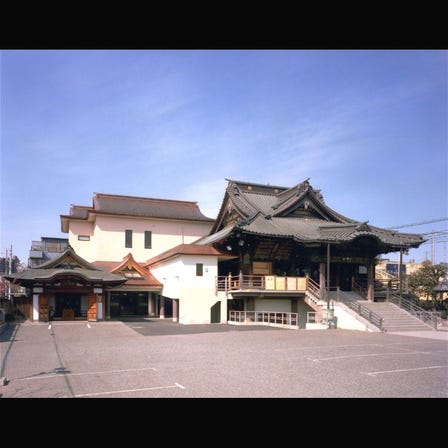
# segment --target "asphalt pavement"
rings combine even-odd
[[[254,326],[236,326],[224,324],[200,325],[183,325],[166,320],[152,319],[132,319],[127,321],[87,322],[22,323],[10,325],[1,335],[1,375],[5,384],[0,386],[0,396],[4,398],[52,397],[77,398],[138,398],[224,398],[228,397],[331,398],[361,398],[448,397],[448,331],[435,331],[400,334],[363,332],[338,329],[318,330],[294,330]]]

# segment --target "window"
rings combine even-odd
[[[90,241],[90,236],[86,235],[78,235],[78,240],[81,241]]]
[[[132,248],[132,230],[127,229],[126,231],[125,229],[125,247],[128,248]]]
[[[203,263],[197,263],[196,266],[196,276],[203,276]]]
[[[152,232],[150,231],[145,231],[144,234],[144,245],[145,249],[151,249],[152,237]]]

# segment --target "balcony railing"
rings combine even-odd
[[[32,241],[31,250],[32,251],[42,251],[56,253],[61,253],[63,252],[68,248],[68,243],[43,242],[41,241]]]
[[[298,313],[282,312],[254,311],[229,311],[229,323],[260,325],[282,326],[291,327],[299,327],[298,320]]]
[[[216,291],[224,291],[226,292],[251,290],[274,291],[298,291],[303,292],[307,290],[308,277],[299,277],[268,275],[243,275],[241,274],[236,276],[218,276],[216,279]]]

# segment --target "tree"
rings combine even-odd
[[[421,268],[408,276],[408,281],[409,289],[416,295],[421,298],[436,300],[438,294],[432,290],[438,284],[440,277],[445,277],[447,274],[447,270],[445,266],[441,264],[433,265],[429,260],[423,262]]]

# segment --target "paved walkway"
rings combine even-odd
[[[185,326],[166,320],[133,321],[37,323],[12,324],[0,337],[1,366],[0,376],[6,379],[0,390],[0,397],[135,397],[166,398],[241,397],[448,397],[448,341],[424,338],[429,335],[448,334],[444,331],[429,331],[422,335],[403,335],[344,330],[293,330],[254,326],[242,327],[223,324]]]

